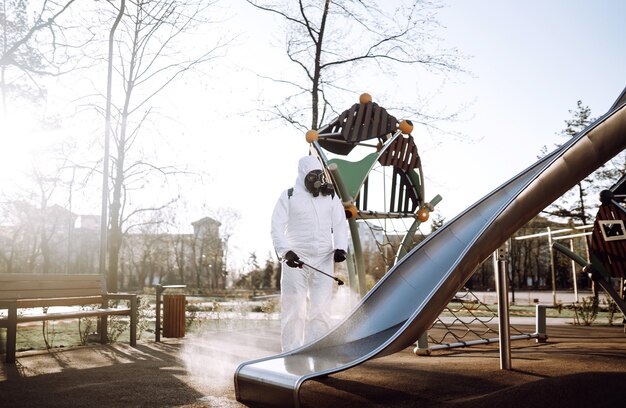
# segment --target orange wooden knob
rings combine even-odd
[[[308,143],[312,143],[318,140],[319,139],[319,135],[317,131],[315,130],[311,130],[307,131],[305,136]]]
[[[411,121],[409,120],[404,120],[400,122],[399,127],[399,128],[403,134],[409,134],[411,133],[413,129],[413,125]]]
[[[366,104],[372,102],[372,97],[371,95],[367,93],[362,93],[359,98],[359,102],[362,104]]]
[[[347,219],[352,219],[357,217],[358,211],[356,207],[357,206],[352,205],[351,206],[345,207],[344,207],[346,218]]]
[[[418,212],[418,219],[422,222],[426,222],[429,218],[429,212],[427,209],[423,208],[421,208]]]

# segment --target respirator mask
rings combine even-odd
[[[327,181],[326,175],[324,173],[321,169],[311,170],[305,177],[304,182],[306,188],[314,197],[318,197],[320,193],[324,196],[332,194],[334,191],[333,185]]]

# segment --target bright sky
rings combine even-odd
[[[467,121],[450,124],[450,129],[465,134],[467,140],[414,134],[421,156],[425,174],[427,200],[439,193],[443,198],[436,210],[448,220],[534,162],[545,144],[550,148],[564,140],[558,136],[579,99],[590,108],[595,118],[609,108],[626,85],[626,24],[626,2],[607,0],[529,0],[522,2],[511,0],[453,0],[438,16],[445,29],[439,33],[447,47],[456,47],[463,54],[472,57],[462,65],[474,75],[457,77],[458,83],[447,83],[433,103],[454,109],[461,104],[471,103],[466,113]],[[209,174],[206,184],[187,185],[185,193],[194,197],[186,216],[190,222],[207,215],[206,208],[230,207],[240,212],[241,217],[231,241],[234,246],[231,256],[242,264],[253,250],[262,262],[272,249],[269,233],[271,212],[280,193],[295,181],[297,160],[308,150],[303,134],[285,125],[260,120],[252,110],[266,107],[256,104],[257,99],[272,96],[272,86],[256,77],[253,71],[268,75],[279,75],[293,68],[285,59],[281,26],[265,20],[269,16],[245,6],[228,23],[226,31],[239,33],[238,44],[219,65],[202,78],[188,77],[167,95],[173,102],[167,115],[178,118],[178,133],[160,154],[163,159],[175,153],[173,162],[189,164]],[[379,77],[362,82],[354,90],[354,104],[361,92],[369,92],[381,106],[394,105],[394,93],[389,88],[381,89]],[[438,85],[434,80],[409,76],[395,79],[396,83],[409,85],[404,92],[416,89],[429,93]],[[97,206],[88,213],[99,213]]]
[[[607,0],[599,1],[483,1],[455,2],[441,14],[442,23],[447,26],[446,40],[474,58],[466,65],[477,77],[458,87],[457,97],[475,97],[476,103],[471,109],[476,116],[461,128],[468,134],[482,141],[472,145],[460,143],[440,146],[430,160],[425,158],[428,175],[434,186],[440,185],[444,200],[441,205],[447,216],[457,213],[535,161],[543,145],[551,147],[565,140],[555,135],[565,128],[565,120],[570,118],[578,100],[589,106],[594,117],[604,114],[626,86],[626,27],[620,22],[626,14],[626,3]],[[455,172],[445,171],[454,163]]]

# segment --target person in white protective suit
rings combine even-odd
[[[334,262],[345,262],[348,242],[348,230],[344,208],[324,174],[319,160],[313,156],[305,156],[299,160],[297,180],[293,188],[285,191],[280,196],[272,213],[271,234],[276,253],[283,260],[281,280],[281,339],[283,351],[289,351],[319,338],[330,329],[330,309],[333,293]],[[316,271],[310,267],[320,269]]]

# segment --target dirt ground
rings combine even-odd
[[[351,369],[320,380],[304,382],[301,393],[302,406],[311,407],[525,407],[532,406],[567,407],[623,406],[626,399],[626,335],[622,326],[599,326],[587,327],[564,324],[548,328],[549,340],[545,343],[537,343],[533,340],[512,341],[512,370],[500,370],[498,344],[435,352],[429,357],[417,357],[410,348],[399,353],[370,361]],[[0,407],[243,407],[236,401],[232,375],[239,362],[278,352],[278,326],[273,322],[262,322],[251,326],[231,327],[156,343],[151,340],[142,340],[135,349],[124,343],[78,347],[52,352],[18,352],[17,365],[0,364]]]

